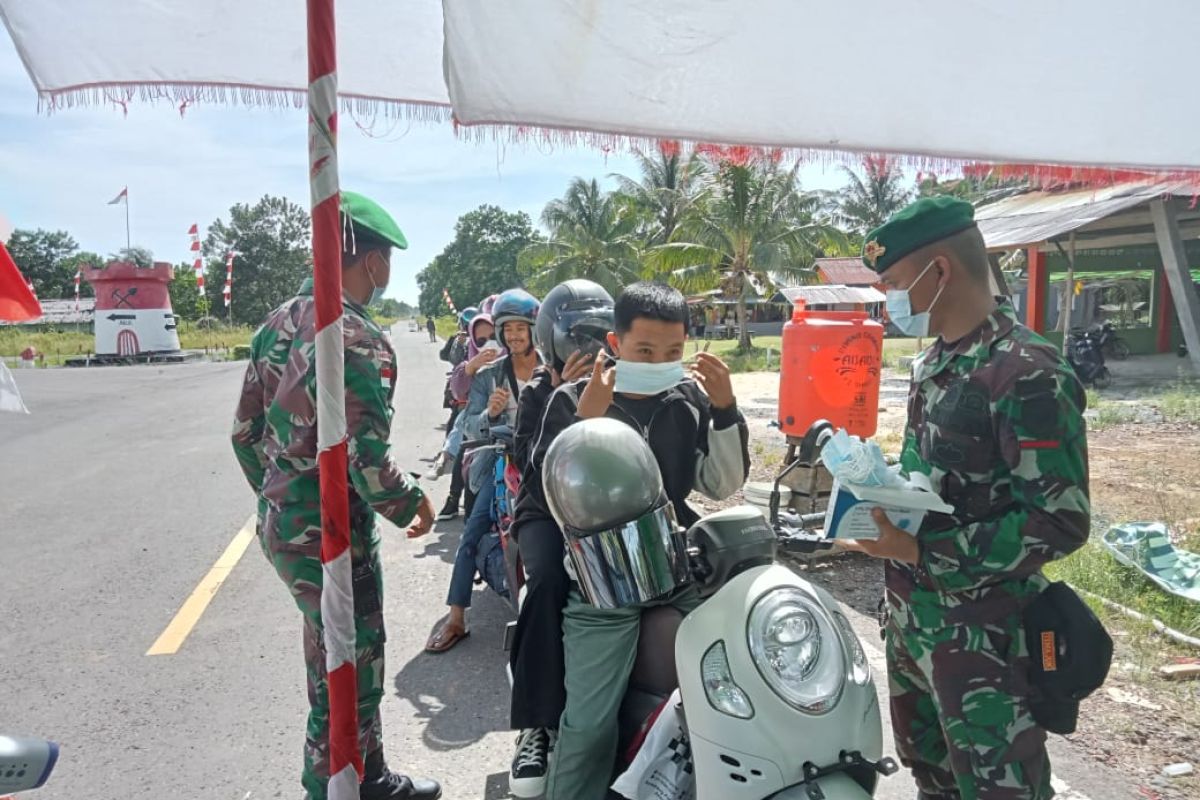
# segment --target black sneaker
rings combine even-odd
[[[438,514],[436,518],[439,521],[453,520],[457,517],[459,512],[458,503],[451,498],[447,500],[441,511]]]
[[[549,762],[557,737],[557,731],[544,728],[523,729],[517,741],[517,751],[512,764],[509,784],[510,792],[517,798],[536,798],[544,793]]]

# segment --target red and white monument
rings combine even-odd
[[[130,262],[110,262],[104,269],[83,269],[83,276],[93,287],[96,299],[94,321],[96,355],[126,358],[163,353],[177,353],[180,349],[176,320],[171,306],[168,285],[173,278],[173,267],[168,263],[156,262],[152,268],[141,268]]]

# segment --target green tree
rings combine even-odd
[[[104,258],[93,252],[79,251],[63,260],[63,266],[71,275],[71,294],[73,298],[74,286],[74,274],[88,268],[103,268],[107,262]],[[92,285],[81,277],[80,284],[80,297],[92,297],[94,293]]]
[[[646,215],[648,223],[642,233],[645,246],[650,247],[668,242],[695,199],[703,170],[703,162],[693,154],[685,154],[678,142],[661,142],[655,151],[649,154],[639,151],[634,152],[641,174],[638,180],[622,175],[612,175],[617,180],[620,193],[628,197],[632,204]]]
[[[257,325],[272,310],[294,294],[312,271],[310,240],[311,225],[308,210],[284,198],[265,196],[254,205],[238,204],[230,208],[228,223],[220,218],[209,226],[203,252],[207,259],[206,284],[213,316],[228,317],[236,324]],[[235,253],[231,309],[225,309],[222,292],[225,282],[225,258],[229,252]]]
[[[477,304],[487,296],[522,284],[517,269],[518,254],[537,237],[528,214],[521,212],[508,212],[494,205],[484,205],[461,216],[456,224],[454,240],[418,275],[420,313],[436,315],[450,313],[441,295],[445,288],[458,309]]]
[[[575,177],[563,198],[550,202],[543,211],[542,221],[551,234],[548,241],[531,244],[520,255],[519,270],[535,293],[543,293],[562,281],[577,278],[595,281],[614,295],[624,286],[639,279],[638,214],[615,193],[601,191],[596,180],[587,181]]]
[[[78,243],[65,231],[16,229],[12,233],[6,246],[15,263],[27,280],[31,282],[37,295],[44,299],[74,297],[74,280],[75,270],[66,261],[78,251]]]
[[[147,248],[140,246],[130,246],[132,247],[123,248],[109,256],[108,261],[116,261],[129,262],[134,264],[140,268],[153,268],[154,260],[152,251]]]
[[[192,263],[182,263],[173,267],[174,278],[168,286],[173,312],[184,320],[195,321],[207,315],[207,310],[211,303],[211,288],[209,294],[202,297],[197,290],[195,273]]]
[[[846,167],[842,168],[848,180],[847,185],[837,192],[834,207],[834,220],[859,240],[909,203],[912,191],[905,187],[903,173],[895,162],[885,156],[865,156],[863,160],[862,175]]]
[[[651,249],[644,260],[649,273],[691,293],[720,288],[724,296],[735,299],[740,332],[739,351],[751,349],[747,320],[747,302],[760,288],[770,291],[775,278],[804,283],[813,281],[811,264],[826,248],[844,246],[845,234],[819,217],[820,196],[799,190],[796,166],[783,168],[774,154],[762,154],[743,148],[708,148],[706,157],[710,159],[702,193],[678,227],[670,242]]]

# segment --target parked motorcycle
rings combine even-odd
[[[1098,389],[1104,389],[1111,385],[1112,377],[1105,363],[1104,353],[1097,336],[1089,331],[1071,332],[1068,339],[1067,359],[1084,385],[1091,385]]]
[[[56,743],[40,739],[0,735],[0,795],[40,788],[48,779],[58,759],[59,749]]]
[[[737,507],[706,516],[685,532],[676,525],[672,508],[662,494],[661,476],[649,446],[632,428],[614,420],[592,419],[572,425],[558,437],[547,454],[543,475],[548,504],[565,535],[570,562],[583,596],[599,607],[626,606],[668,597],[692,583],[705,601],[685,618],[667,604],[644,611],[638,651],[619,718],[621,744],[632,744],[675,687],[679,687],[697,800],[813,799],[862,800],[874,794],[879,777],[897,771],[895,761],[883,756],[880,711],[866,653],[834,598],[774,561],[778,537],[757,508]]]
[[[1090,330],[1094,341],[1101,349],[1105,356],[1122,361],[1128,358],[1130,354],[1129,344],[1118,334],[1114,325],[1110,321],[1094,325]]]

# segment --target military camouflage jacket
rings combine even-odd
[[[1012,614],[1045,585],[1039,573],[1042,566],[1079,548],[1089,535],[1090,515],[1083,388],[1070,367],[1051,344],[1017,322],[1012,306],[1005,302],[974,332],[954,343],[937,342],[914,361],[902,462],[906,473],[923,472],[954,514],[929,514],[918,533],[919,561],[915,567],[889,561],[886,578],[890,605],[916,615],[914,622],[923,626]]]
[[[282,513],[283,525],[319,525],[315,355],[316,322],[311,280],[307,280],[298,295],[271,313],[253,338],[232,436],[234,450],[250,485],[260,497],[260,514],[269,506]],[[395,353],[387,336],[360,305],[344,299],[345,393],[351,511],[351,520],[369,520],[368,507],[400,526],[409,524],[423,492],[390,457],[389,448],[393,398],[397,381]]]

